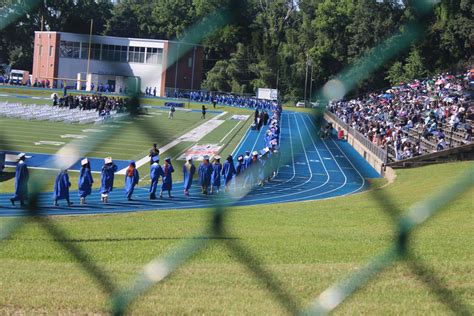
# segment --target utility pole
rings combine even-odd
[[[311,106],[312,96],[312,91],[313,75],[313,69],[312,60],[310,59],[309,58],[310,68],[311,66],[310,71],[310,82],[309,99],[310,107],[313,107]]]
[[[307,100],[306,95],[307,97],[307,88],[308,72],[308,63],[309,57],[307,53],[306,57],[307,57],[305,65],[306,65],[305,83],[304,92],[304,106],[306,109]]]

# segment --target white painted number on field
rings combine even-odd
[[[34,143],[36,146],[43,145],[60,146],[65,144],[65,142],[51,141],[39,141]]]

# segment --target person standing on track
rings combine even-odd
[[[174,171],[174,169],[171,163],[171,157],[170,159],[169,157],[165,159],[165,162],[163,167],[162,188],[161,186],[160,198],[164,197],[163,196],[163,191],[168,191],[168,196],[169,198],[173,198],[172,194],[171,196],[172,184],[172,174]]]
[[[53,199],[54,197],[54,206],[58,206],[58,200],[64,199],[67,201],[67,205],[70,206],[74,203],[70,202],[70,198],[69,189],[71,185],[67,171],[67,169],[64,170],[60,171],[56,178],[54,186]]]
[[[139,175],[138,171],[136,167],[135,161],[131,160],[129,166],[126,171],[125,180],[125,190],[128,201],[132,201],[132,195],[134,191],[136,184],[138,184],[139,180]]]
[[[189,190],[192,184],[193,177],[196,171],[196,167],[194,166],[192,156],[188,156],[186,159],[186,163],[184,164],[182,169],[183,173],[184,187],[184,194],[185,196],[189,196]]]
[[[205,105],[202,105],[202,112],[201,119],[205,119],[206,113],[206,109]]]
[[[236,168],[235,179],[235,185],[236,189],[241,188],[244,180],[244,177],[243,172],[245,168],[244,165],[244,157],[243,155],[239,155],[237,159],[238,163]]]
[[[221,184],[221,179],[222,165],[220,162],[221,157],[217,154],[214,158],[214,161],[212,165],[211,182],[211,188],[210,193],[213,194],[214,192],[214,188],[216,188],[216,193],[219,193],[220,188]]]
[[[112,157],[108,157],[104,159],[104,165],[101,172],[101,185],[100,189],[101,197],[101,201],[104,203],[108,203],[108,198],[110,191],[111,193],[113,189],[114,179],[114,175],[117,170],[117,166],[113,163]]]
[[[86,157],[85,159],[81,160],[81,168],[79,177],[78,182],[78,192],[80,199],[80,203],[81,205],[86,204],[86,197],[91,194],[92,188],[93,180],[90,167],[90,163]]]
[[[150,195],[150,199],[152,200],[156,199],[156,193],[158,182],[161,175],[162,178],[164,174],[162,168],[159,164],[159,156],[157,155],[152,157],[152,164],[150,168],[150,176],[151,182],[149,191]]]
[[[16,167],[15,180],[15,191],[13,196],[10,200],[13,206],[15,205],[15,201],[20,201],[21,206],[24,206],[26,201],[28,197],[28,187],[29,173],[26,162],[26,153],[20,153],[17,158],[18,158],[18,162]]]
[[[236,170],[234,164],[232,155],[229,155],[226,160],[226,161],[223,166],[222,171],[222,175],[224,176],[225,186],[225,192],[229,192],[230,186],[232,179],[236,173]]]
[[[212,167],[210,163],[209,162],[209,157],[210,156],[206,155],[203,157],[203,161],[200,165],[198,169],[199,183],[201,187],[201,190],[202,194],[208,194],[207,190],[210,185],[211,181]]]

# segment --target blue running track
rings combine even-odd
[[[366,178],[381,177],[349,144],[332,139],[322,140],[316,137],[318,129],[308,114],[287,111],[282,114],[281,123],[281,160],[282,164],[275,179],[263,187],[257,187],[243,197],[231,201],[227,200],[226,204],[240,206],[303,201],[325,199],[357,193],[367,189]],[[148,199],[149,195],[147,187],[137,187],[133,196],[134,201],[127,201],[123,189],[116,189],[109,196],[109,204],[101,204],[97,186],[100,181],[99,176],[95,175],[95,188],[87,200],[88,205],[79,205],[77,192],[71,192],[71,198],[75,203],[72,207],[66,207],[64,201],[60,201],[60,207],[52,207],[52,193],[42,193],[39,200],[44,212],[49,215],[73,215],[118,213],[140,211],[198,208],[212,207],[215,196],[204,196],[200,194],[198,185],[195,181],[188,197],[184,197],[182,183],[176,183],[173,187],[174,198],[165,198],[152,201]],[[266,130],[262,128],[261,132],[249,130],[233,154],[243,154],[245,150],[261,150],[264,145],[263,137]],[[26,214],[19,206],[13,207],[9,202],[10,194],[0,194],[0,216],[17,216]]]

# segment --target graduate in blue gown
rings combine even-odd
[[[93,180],[90,167],[90,164],[87,158],[86,158],[81,161],[81,168],[79,177],[78,182],[78,192],[80,199],[80,203],[81,205],[86,204],[86,197],[91,194],[92,188]]]
[[[160,195],[160,198],[164,197],[163,196],[163,191],[168,191],[168,195],[170,199],[174,196],[171,195],[172,185],[172,174],[174,171],[174,169],[171,163],[171,158],[166,158],[164,164],[162,168],[163,169],[162,184]]]
[[[186,163],[183,165],[183,169],[184,191],[184,195],[189,196],[189,190],[192,184],[193,177],[196,171],[196,167],[194,166],[192,156],[188,156],[186,159]]]
[[[199,184],[201,187],[201,192],[204,194],[208,194],[208,187],[210,186],[211,182],[212,167],[210,163],[209,162],[209,156],[205,155],[203,158],[203,162],[200,165],[198,169],[198,177]]]
[[[138,171],[136,167],[135,161],[131,160],[129,166],[126,171],[125,176],[125,191],[127,199],[130,201],[132,200],[132,195],[134,191],[136,184],[138,184],[139,180],[139,175]]]
[[[18,162],[16,167],[15,180],[15,191],[13,196],[10,200],[13,206],[15,205],[15,201],[20,201],[22,207],[24,206],[26,201],[28,197],[28,188],[29,172],[26,163],[26,154],[22,153],[18,155]]]
[[[53,198],[54,200],[54,206],[58,206],[58,200],[66,199],[68,206],[72,205],[73,204],[70,200],[69,189],[71,185],[67,171],[68,170],[62,170],[64,171],[60,171],[56,178],[54,186]]]
[[[218,194],[220,189],[221,183],[221,179],[222,165],[220,162],[221,157],[217,155],[214,157],[214,161],[212,165],[211,182],[211,188],[210,192],[212,194],[215,190]]]
[[[108,197],[109,193],[113,190],[114,179],[114,175],[118,168],[117,167],[113,162],[112,158],[110,157],[104,159],[104,165],[101,172],[101,185],[100,189],[101,197],[102,202],[107,203],[108,203]]]
[[[225,187],[225,191],[226,193],[230,189],[230,185],[233,178],[236,173],[236,170],[234,164],[232,155],[229,155],[226,160],[226,161],[223,166],[222,170],[222,174],[224,177]]]
[[[242,172],[244,174],[240,177],[244,178],[242,180],[243,186],[244,188],[249,187],[251,186],[252,174],[252,165],[253,161],[252,156],[250,151],[246,151],[246,155],[244,156]]]
[[[150,175],[151,183],[149,191],[150,195],[150,199],[152,200],[156,199],[156,193],[158,182],[161,175],[162,178],[164,174],[162,168],[159,164],[159,157],[160,156],[156,155],[152,157],[152,163],[150,169]]]

